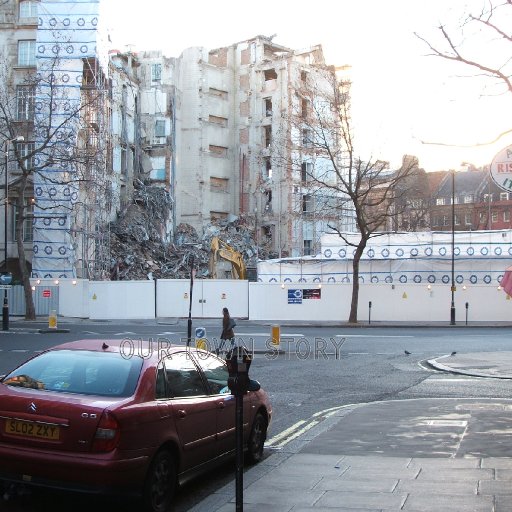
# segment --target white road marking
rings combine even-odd
[[[320,411],[312,415],[312,416],[308,421],[304,420],[300,420],[290,427],[268,440],[265,444],[266,447],[274,449],[279,449],[291,441],[297,438],[318,424],[323,420],[335,414],[339,411],[339,410],[350,406],[347,405],[343,406],[334,407]]]
[[[430,378],[429,377],[428,382],[470,382],[474,383],[476,379],[472,378],[453,378],[447,377],[445,378]]]
[[[405,338],[414,338],[414,336],[410,335],[380,335],[352,334],[344,334],[340,335],[335,335],[335,337],[352,338]]]
[[[235,332],[235,337],[240,338],[246,336],[252,336],[265,337],[272,338],[272,333],[269,331],[270,332],[258,333],[257,333]],[[292,337],[307,337],[302,333],[285,333],[281,332],[280,335],[281,338]]]

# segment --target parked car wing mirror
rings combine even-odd
[[[248,391],[258,391],[262,388],[261,387],[260,383],[256,380],[252,379],[249,379],[249,382]]]

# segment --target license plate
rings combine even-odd
[[[60,431],[59,427],[54,425],[41,424],[33,422],[7,419],[5,425],[5,430],[6,434],[17,435],[52,440],[59,440]]]

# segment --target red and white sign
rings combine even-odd
[[[512,191],[512,144],[502,150],[493,158],[490,169],[490,173],[493,180],[499,187],[509,192]]]
[[[42,297],[45,298],[50,298],[51,296],[51,290],[47,289],[46,289],[42,291]]]

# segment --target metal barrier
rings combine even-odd
[[[48,316],[51,310],[59,310],[59,286],[37,286],[35,291],[33,292],[35,311],[37,316]],[[8,290],[9,312],[10,316],[25,316],[26,307],[24,289],[22,285],[14,285]]]

